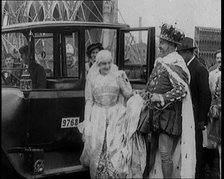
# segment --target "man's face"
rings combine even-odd
[[[163,57],[167,55],[168,54],[169,44],[168,42],[162,39],[160,39],[159,48],[160,51],[159,56]]]
[[[22,55],[21,53],[21,58],[23,61],[23,63],[27,65],[28,63],[29,65],[29,59],[27,54],[23,53]]]
[[[221,67],[221,52],[220,52],[216,54],[216,62],[218,63],[218,67]]]
[[[192,59],[193,55],[193,49],[192,51],[188,50],[180,50],[182,51],[178,51],[178,52],[182,57],[185,61],[186,63]]]
[[[95,63],[97,53],[99,52],[99,51],[98,47],[97,49],[92,50],[91,54],[91,58]]]
[[[5,60],[6,69],[7,68],[13,68],[13,59],[11,57],[7,57]]]

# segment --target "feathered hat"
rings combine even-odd
[[[181,43],[180,42],[185,36],[185,34],[180,30],[176,28],[172,25],[170,25],[166,23],[164,23],[161,27],[161,32],[159,37],[164,40],[174,43],[178,45],[178,44],[180,45]]]

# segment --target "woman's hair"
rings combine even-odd
[[[91,58],[91,54],[94,49],[99,49],[99,51],[104,49],[101,43],[94,43],[92,44],[87,47],[87,53],[86,51],[88,58]]]

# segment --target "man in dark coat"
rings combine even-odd
[[[194,57],[194,49],[197,47],[193,47],[193,39],[189,38],[190,37],[185,37],[182,42],[182,44],[177,47],[177,52],[182,56],[186,63],[191,75],[190,88],[193,106],[194,113],[195,123],[196,156],[196,173],[195,177],[200,179],[204,178],[205,161],[204,160],[205,156],[203,156],[204,151],[203,146],[203,139],[202,130],[204,130],[204,126],[207,124],[208,116],[209,109],[211,101],[211,93],[209,87],[209,74],[205,66],[199,62],[199,61],[195,55]]]
[[[35,62],[35,60],[29,58],[28,51],[28,46],[26,45],[19,49],[20,54],[24,64],[28,65],[28,71],[30,74],[30,75],[32,82],[32,87],[37,89],[38,88],[46,88],[46,74],[44,68],[40,65]]]

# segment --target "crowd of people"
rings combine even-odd
[[[145,89],[139,90],[133,90],[129,81],[124,71],[120,70],[113,62],[111,52],[102,48],[95,44],[88,48],[97,48],[92,58],[91,51],[88,56],[94,60],[89,63],[89,68],[86,79],[85,94],[86,103],[84,120],[78,127],[83,136],[84,148],[80,160],[83,166],[89,167],[91,178],[196,178],[201,179],[205,177],[205,160],[206,156],[205,147],[211,146],[219,149],[220,169],[220,177],[221,175],[221,67],[221,51],[217,51],[216,55],[217,63],[220,64],[217,69],[209,73],[205,65],[195,53],[196,47],[193,46],[193,39],[186,37],[182,31],[169,24],[163,24],[161,28],[159,48],[160,52],[155,62],[153,70],[146,85]]]

